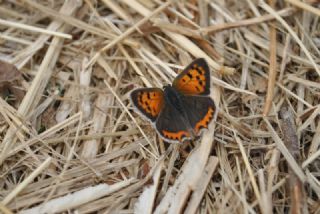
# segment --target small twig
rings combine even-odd
[[[201,39],[203,38],[199,33],[197,30],[195,30],[181,26],[176,26],[178,25],[174,24],[171,23],[158,20],[157,20],[153,22],[155,26],[161,28],[159,29],[165,30],[171,32],[172,32],[196,39]]]
[[[313,13],[318,16],[320,16],[320,10],[315,7],[313,7],[299,0],[284,0],[294,5],[295,6],[305,10],[309,12]]]
[[[201,34],[205,36],[205,35],[217,33],[217,32],[230,29],[243,27],[252,25],[259,24],[265,22],[270,21],[275,19],[272,15],[268,14],[259,17],[236,21],[222,24],[218,24],[216,25],[203,28],[200,29]],[[284,17],[286,17],[292,15],[295,11],[294,9],[290,8],[286,8],[277,12],[279,16]]]
[[[14,22],[6,20],[0,19],[0,25],[1,25],[13,28],[17,28],[34,32],[46,34],[59,37],[68,39],[72,39],[72,35],[60,32],[57,32],[44,29],[41,28],[28,25],[17,22]]]
[[[261,202],[262,210],[261,210],[263,214],[271,214],[272,212],[272,204],[271,200],[272,198],[271,196],[272,194],[271,189],[269,193],[268,190],[266,186],[264,172],[262,169],[259,169],[258,172],[258,176],[259,184],[261,195]]]
[[[130,177],[130,179],[118,182],[112,185],[101,184],[94,186],[90,186],[76,192],[57,198],[51,200],[28,210],[24,210],[20,213],[24,214],[41,213],[57,213],[65,211],[86,203],[93,201],[111,194],[131,184],[136,182],[136,179]]]
[[[296,134],[296,129],[291,111],[287,110],[283,107],[280,112],[280,113],[282,120],[281,128],[284,136],[284,142],[289,151],[298,163],[300,163],[300,156],[298,138]],[[291,203],[291,213],[295,214],[302,213],[303,213],[303,207],[305,203],[304,199],[303,184],[299,179],[295,173],[293,171],[291,167],[289,167],[289,171],[288,171],[290,178],[289,183],[290,187]]]
[[[276,33],[277,35],[276,29],[274,25],[273,26],[274,22],[273,21],[270,25],[270,35],[269,33],[270,38],[270,42],[269,46],[270,50],[269,61],[270,66],[269,67],[268,90],[267,88],[266,100],[264,108],[263,113],[264,116],[268,115],[269,112],[272,104],[275,86],[277,71],[276,73],[277,65],[277,47],[276,49],[277,43],[277,38]],[[275,6],[273,0],[269,0],[269,2],[272,6],[273,7]]]
[[[278,149],[279,149],[283,156],[287,161],[289,165],[294,171],[294,172],[299,178],[302,182],[304,182],[306,181],[306,177],[300,166],[296,161],[292,155],[288,150],[284,143],[278,135],[266,117],[263,117],[264,121],[266,124],[268,129],[271,134],[272,137],[276,144]]]

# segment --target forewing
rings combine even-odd
[[[187,139],[188,139],[192,138],[188,130],[187,124],[186,122],[187,118],[184,119],[180,113],[173,107],[169,105],[165,105],[159,117],[156,122],[156,129],[162,138],[169,142],[182,142]]]
[[[217,110],[213,100],[208,96],[182,96],[181,98],[182,102],[185,107],[186,114],[191,125],[195,133],[197,134],[204,128],[208,128],[208,127],[210,123],[214,118],[216,116]]]
[[[210,71],[207,63],[204,58],[199,58],[195,60],[182,71],[175,79],[173,83],[173,87],[178,91],[183,94],[188,95],[209,95],[210,93]]]
[[[135,90],[130,94],[131,100],[133,104],[137,109],[139,113],[146,117],[153,122],[157,119],[164,105],[164,96],[163,92],[164,91],[159,88],[140,88],[142,89],[137,89]]]

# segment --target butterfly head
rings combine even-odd
[[[176,97],[177,96],[177,92],[172,85],[169,84],[164,86],[163,85],[164,97],[166,99],[170,98],[169,99],[172,97]]]
[[[167,89],[173,87],[169,84],[168,85],[164,85],[163,88],[164,91],[169,90]]]
[[[164,93],[164,98],[167,102],[175,105],[176,104],[180,105],[179,104],[179,102],[181,94],[172,86],[171,85],[167,85],[163,87]]]

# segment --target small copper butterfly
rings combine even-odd
[[[202,58],[200,58],[195,60],[189,65],[176,77],[171,85],[164,86],[163,90],[159,88],[142,88],[133,90],[130,96],[132,103],[136,108],[138,113],[145,117],[152,122],[160,136],[166,141],[171,142],[182,142],[186,140],[194,139],[199,135],[201,130],[208,127],[209,123],[215,118],[217,111],[214,101],[209,97],[210,91],[210,71],[207,62]]]

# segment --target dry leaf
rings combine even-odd
[[[20,78],[21,77],[21,73],[19,71],[14,65],[0,60],[0,86],[1,86],[6,82],[11,82]]]
[[[15,99],[19,104],[20,102],[24,96],[24,92],[20,89],[21,85],[22,76],[18,69],[12,64],[5,62],[0,60],[0,90],[1,96],[5,98],[6,97],[11,93],[14,95]]]

